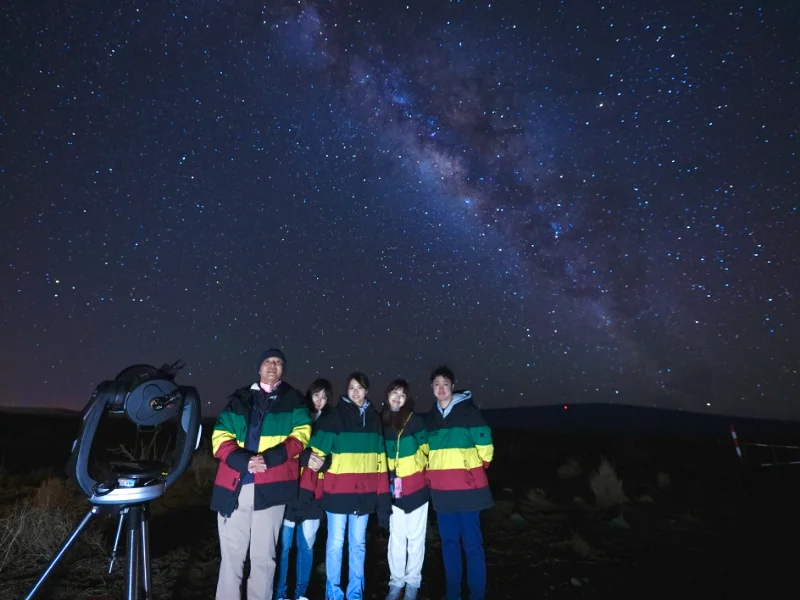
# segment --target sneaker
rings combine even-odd
[[[307,600],[309,599],[304,596],[301,596],[295,599],[296,600]]]
[[[404,600],[417,600],[418,588],[408,585],[407,585],[405,589]]]
[[[399,586],[390,586],[388,595],[387,595],[385,600],[399,600],[403,591],[403,587]]]

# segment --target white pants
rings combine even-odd
[[[421,587],[422,569],[424,560],[428,511],[427,502],[410,513],[405,512],[395,506],[392,507],[392,515],[390,519],[390,537],[388,547],[388,561],[390,569],[390,587],[405,587],[406,585],[417,588]]]

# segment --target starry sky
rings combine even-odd
[[[525,1],[207,0],[61,3],[54,0],[10,1],[0,12],[0,315],[1,405],[83,408],[96,384],[134,363],[188,362],[177,381],[198,387],[206,412],[217,412],[230,390],[253,382],[258,354],[267,347],[281,346],[289,358],[284,378],[303,390],[315,376],[327,376],[339,393],[352,369],[370,374],[375,399],[394,376],[409,378],[423,406],[433,401],[426,375],[440,362],[448,363],[482,408],[568,403],[611,402],[748,416],[800,419],[798,325],[798,130],[800,126],[800,6],[792,2]]]

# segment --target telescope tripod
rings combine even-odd
[[[124,526],[127,541],[126,556],[126,600],[152,600],[151,572],[149,540],[149,502],[141,502],[122,506],[112,505],[94,505],[64,541],[25,599],[32,600],[46,579],[63,556],[94,516],[106,513],[110,515],[119,510],[119,519],[109,565],[110,574],[118,554],[117,550]]]

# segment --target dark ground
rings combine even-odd
[[[778,597],[794,580],[794,541],[800,531],[800,466],[757,468],[739,465],[727,429],[713,429],[688,436],[650,431],[646,435],[609,430],[594,434],[584,428],[496,432],[496,458],[489,475],[498,505],[483,515],[490,599],[565,598],[689,598]],[[22,598],[68,529],[88,508],[88,503],[59,481],[54,484],[60,504],[42,500],[41,481],[63,477],[63,466],[78,424],[74,416],[7,414],[0,417],[0,520],[0,598]],[[155,590],[159,599],[213,598],[218,564],[215,516],[207,508],[214,463],[203,453],[175,487],[153,504],[151,537]],[[123,589],[124,559],[110,576],[104,570],[115,520],[99,520],[83,544],[69,554],[41,594],[41,598],[121,598]],[[629,500],[622,508],[598,510],[588,480],[603,456],[612,460]],[[371,523],[368,541],[366,598],[383,598],[388,576],[385,535]],[[421,598],[440,600],[443,594],[443,571],[434,515],[431,516]],[[7,541],[22,513],[45,506],[44,529],[52,534],[44,550]],[[96,447],[117,448],[123,438],[131,450],[135,440],[121,429],[112,427]],[[308,595],[312,600],[324,598],[323,566],[316,569]],[[559,477],[558,468],[573,457],[582,471],[569,478]],[[318,564],[324,563],[324,529],[320,531],[315,551]],[[779,437],[783,443],[792,432],[781,430]]]

